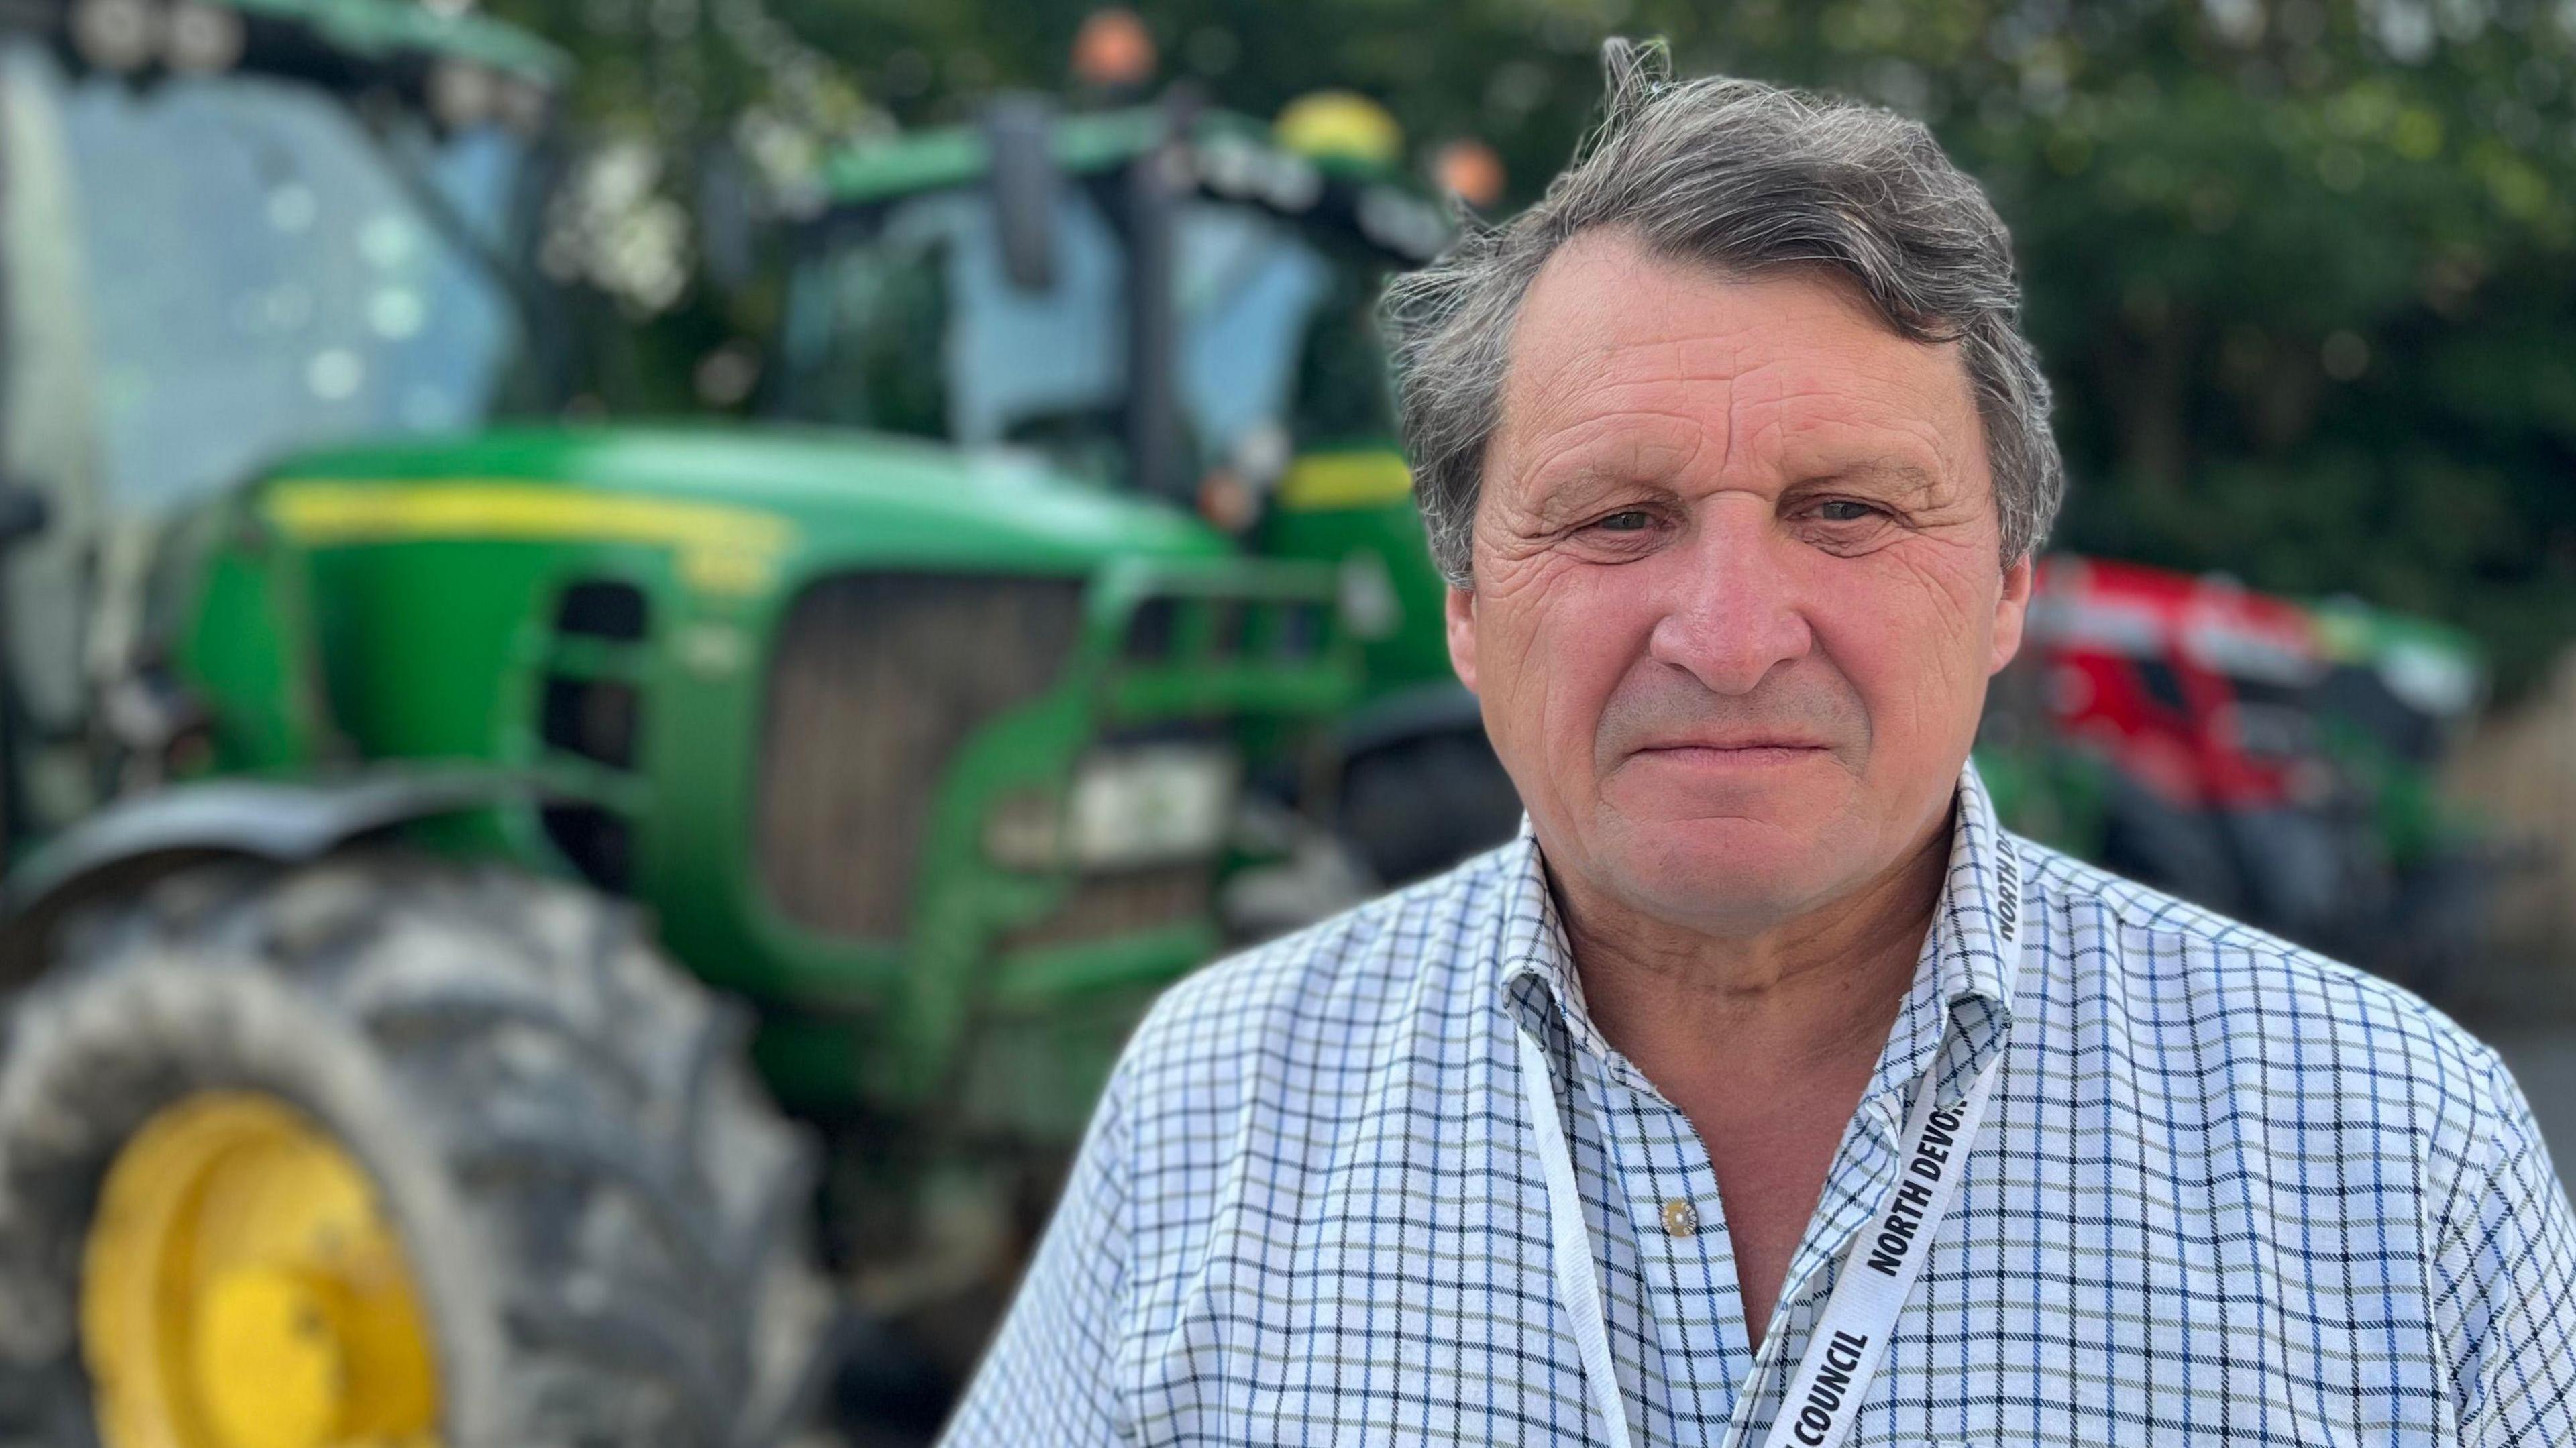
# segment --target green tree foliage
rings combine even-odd
[[[1590,120],[1603,34],[1666,35],[1684,73],[1731,72],[1861,95],[1922,118],[1992,190],[2020,245],[2032,332],[2049,362],[2075,493],[2058,539],[2066,545],[2193,569],[2224,569],[2260,587],[2307,594],[2343,591],[2467,624],[2490,642],[2510,688],[2576,633],[2576,4],[2510,0],[1784,0],[1172,0],[1140,6],[1163,51],[1165,79],[1192,79],[1222,104],[1261,115],[1321,86],[1351,87],[1385,102],[1421,147],[1473,135],[1498,149],[1523,199],[1555,171]],[[1088,5],[1031,0],[743,0],[509,0],[505,13],[568,40],[597,64],[587,107],[653,129],[686,155],[749,111],[830,130],[959,119],[1001,87],[1064,91],[1065,56]]]

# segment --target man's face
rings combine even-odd
[[[1448,596],[1449,647],[1555,870],[1650,917],[1712,933],[1751,934],[1828,904],[1894,871],[1941,826],[1992,675],[2017,650],[2031,568],[1999,566],[1999,522],[1973,393],[1956,349],[1899,337],[1841,282],[1804,274],[1745,280],[1653,256],[1624,234],[1580,235],[1551,257],[1523,301],[1473,532],[1474,590]]]

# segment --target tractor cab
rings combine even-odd
[[[1154,108],[1061,117],[1027,100],[999,107],[981,129],[925,133],[838,156],[824,175],[830,202],[797,233],[773,409],[781,415],[917,434],[965,447],[1040,451],[1065,466],[1178,500],[1240,532],[1302,454],[1388,443],[1393,431],[1370,311],[1386,271],[1426,259],[1448,236],[1441,213],[1354,146],[1302,152],[1244,116]]]
[[[492,22],[391,3],[161,4],[146,0],[79,0],[0,31],[0,296],[5,296],[5,386],[0,386],[0,470],[33,532],[10,557],[6,600],[20,798],[9,801],[17,839],[65,821],[96,802],[83,722],[93,694],[132,674],[147,541],[171,521],[287,452],[353,437],[462,430],[543,393],[546,368],[532,356],[520,256],[537,217],[539,142],[567,63],[550,45]],[[104,723],[149,732],[162,726],[145,698],[103,709]]]

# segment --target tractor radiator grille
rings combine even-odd
[[[1078,581],[889,574],[846,576],[812,585],[792,605],[775,650],[768,691],[754,829],[760,869],[772,901],[788,918],[808,928],[845,938],[891,940],[905,934],[935,792],[961,743],[991,718],[1053,686],[1077,638],[1080,602]]]
[[[1006,951],[1033,947],[1078,945],[1205,919],[1215,894],[1215,870],[1211,863],[1199,862],[1079,878],[1069,898],[1048,916],[1009,935],[1000,945]]]

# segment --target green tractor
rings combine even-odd
[[[1336,723],[1330,796],[1342,839],[1377,884],[1409,882],[1510,836],[1521,810],[1445,653],[1441,581],[1430,565],[1395,429],[1374,307],[1388,271],[1428,260],[1452,235],[1446,213],[1404,167],[1394,122],[1364,97],[1329,91],[1292,103],[1273,125],[1180,100],[1065,115],[1029,96],[995,103],[981,124],[881,138],[836,154],[794,190],[783,319],[764,399],[772,416],[913,434],[964,450],[1015,449],[1127,492],[1188,507],[1262,557],[1315,562],[1333,568],[1365,668],[1364,697]]]
[[[1330,564],[1259,560],[1187,511],[1017,454],[818,429],[493,427],[495,415],[549,400],[528,268],[559,56],[516,31],[383,0],[81,0],[14,11],[0,40],[0,520],[10,534],[0,778],[12,859],[0,967],[0,1441],[140,1448],[770,1444],[797,1430],[836,1361],[889,1326],[962,1357],[1007,1281],[1121,1037],[1154,989],[1226,941],[1221,902],[1296,832],[1245,828],[1247,766],[1348,707],[1359,673]]]

